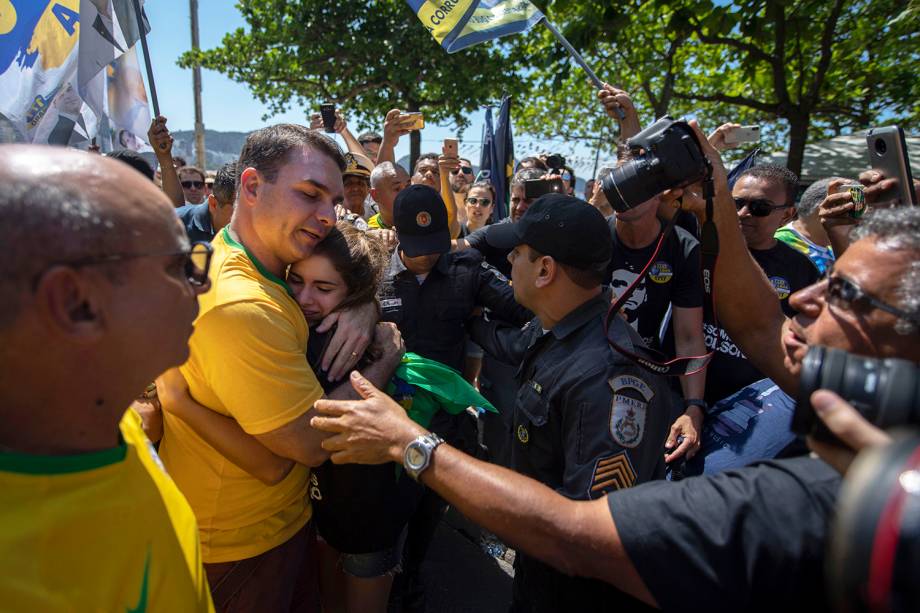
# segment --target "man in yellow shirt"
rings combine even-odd
[[[196,401],[231,419],[275,454],[296,461],[288,474],[271,486],[242,470],[207,443],[192,427],[167,412],[160,452],[167,469],[189,501],[201,526],[202,552],[217,609],[286,611],[316,601],[314,537],[310,524],[311,510],[307,494],[309,467],[321,464],[329,456],[320,446],[325,435],[309,427],[312,406],[324,393],[306,359],[308,325],[284,278],[288,265],[309,256],[335,223],[334,206],[342,202],[344,159],[336,144],[321,134],[298,125],[281,124],[254,132],[246,139],[239,162],[239,188],[232,221],[213,239],[212,291],[199,299],[200,312],[190,341],[191,357],[181,370]],[[360,357],[373,334],[383,354],[369,369],[369,376],[384,385],[398,364],[403,351],[394,328],[377,324],[376,306],[368,305],[357,310],[334,313],[324,326],[338,325],[323,365],[333,381],[342,377]],[[331,397],[354,397],[354,392],[347,383],[331,393]]]
[[[124,409],[158,373],[187,359],[190,328],[197,313],[196,294],[207,289],[207,246],[191,248],[167,198],[144,176],[125,164],[71,149],[10,145],[0,148],[0,244],[5,248],[0,268],[0,598],[0,609],[21,611],[213,611],[200,554],[198,531],[191,509],[165,471],[141,429],[137,415]]]

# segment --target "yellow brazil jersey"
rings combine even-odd
[[[380,213],[377,213],[368,219],[367,223],[369,228],[374,229],[390,229],[391,227],[384,222]]]
[[[304,414],[323,393],[306,359],[308,328],[300,308],[290,295],[284,281],[269,273],[224,227],[212,243],[214,251],[210,273],[213,288],[198,298],[200,310],[190,342],[191,358],[181,369],[194,399],[220,414],[233,417],[249,435],[265,434],[283,426]],[[268,486],[227,460],[178,418],[166,413],[160,454],[167,469],[191,505],[200,527],[203,559],[207,563],[229,562],[256,556],[287,541],[310,520],[311,510],[307,493],[309,469],[297,463],[286,478],[277,485]]]
[[[69,456],[39,456],[0,452],[0,609],[13,611],[185,612],[214,611],[201,559],[195,519],[186,501],[163,469],[142,429],[139,417],[129,409],[120,423],[123,444],[110,450]]]

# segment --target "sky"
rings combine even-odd
[[[191,48],[189,5],[188,0],[145,0],[145,10],[152,28],[148,40],[160,111],[168,120],[170,130],[190,130],[194,128],[194,113],[191,70],[178,67],[176,62],[180,55]],[[203,120],[206,128],[222,131],[249,131],[274,123],[287,122],[306,123],[304,109],[294,108],[263,121],[268,106],[255,99],[246,86],[235,82],[218,72],[202,69],[202,96]],[[200,47],[205,50],[219,46],[224,34],[246,25],[233,0],[199,0],[199,25]],[[565,155],[578,155],[593,160],[595,151],[568,143],[538,143],[531,138],[518,135],[515,140],[517,158],[525,157],[530,149],[556,149]],[[478,166],[484,111],[470,115],[471,124],[464,132],[460,147],[461,156],[470,157]],[[428,126],[422,132],[422,150],[439,152],[442,139],[456,137],[451,125]],[[409,138],[403,137],[396,150],[397,158],[409,154]],[[585,171],[576,166],[576,174],[582,175],[591,173],[590,166]]]

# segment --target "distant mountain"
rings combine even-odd
[[[247,136],[249,132],[225,132],[205,129],[205,138],[206,158],[208,169],[213,170],[226,163],[237,159]],[[183,156],[189,164],[193,164],[195,159],[194,130],[181,130],[171,133],[174,139],[173,156]]]

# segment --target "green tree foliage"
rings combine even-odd
[[[881,120],[913,126],[920,122],[918,69],[920,61],[916,8],[904,0],[741,0],[730,4],[708,0],[629,0],[615,4],[602,0],[550,0],[544,4],[547,14],[598,68],[601,76],[633,93],[640,110],[649,116],[691,113],[713,127],[725,121],[762,122],[777,137],[788,141],[788,167],[799,173],[807,137],[825,137],[867,127]],[[593,90],[557,50],[537,51],[548,43],[545,39],[516,41],[515,55],[533,57],[536,70],[532,77],[545,97],[528,99],[520,115],[523,129],[541,134],[570,134],[577,128],[596,135],[607,129],[605,120],[587,100]]]
[[[247,26],[227,34],[218,48],[185,54],[179,63],[185,67],[198,63],[248,85],[254,95],[268,106],[272,115],[294,105],[303,107],[307,116],[323,101],[333,101],[364,128],[382,129],[383,117],[391,107],[423,112],[428,123],[452,121],[461,129],[468,124],[468,113],[478,111],[480,105],[497,100],[503,91],[514,93],[521,82],[509,68],[508,59],[498,45],[478,45],[454,54],[447,54],[426,30],[404,0],[372,0],[364,2],[331,2],[327,0],[241,0],[238,5]],[[412,132],[411,159],[416,160],[420,147],[419,132]]]

